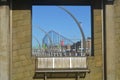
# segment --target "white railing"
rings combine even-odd
[[[85,56],[84,53],[79,51],[79,52],[74,51],[70,51],[64,50],[65,51],[55,50],[42,50],[38,49],[34,49],[32,50],[32,54],[33,56],[42,57],[75,57],[80,56],[78,57],[83,56]]]

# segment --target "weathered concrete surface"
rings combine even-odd
[[[32,60],[31,53],[31,9],[29,10],[13,10],[13,63],[12,61],[13,69],[12,80],[33,80],[34,72],[34,66],[35,68],[34,60]],[[102,80],[103,77],[102,72],[103,74],[102,57],[102,33],[101,14],[101,10],[99,9],[93,9],[94,17],[94,29],[93,33],[94,39],[94,51],[93,51],[95,55],[93,57],[89,57],[88,60],[88,68],[89,68],[91,72],[88,74],[87,74],[85,78],[79,80]],[[75,78],[71,79],[68,79],[64,78],[63,80],[75,80]],[[55,80],[61,80],[59,77],[58,79],[54,79]],[[49,79],[49,80],[53,80],[53,79]],[[35,79],[38,80],[40,79]]]
[[[36,68],[38,69],[42,69],[46,68],[51,69],[58,69],[59,68],[64,69],[69,68],[67,69],[72,68],[80,68],[78,69],[83,68],[81,69],[86,68],[87,68],[87,64],[86,61],[87,57],[75,57],[63,58],[59,57],[61,58],[58,57],[56,58],[37,58],[37,64]]]
[[[15,9],[12,13],[14,14],[12,16],[13,20],[13,24],[12,28],[13,32],[12,34],[13,36],[12,40],[13,44],[12,63],[12,80],[33,80],[34,70],[34,65],[35,67],[34,61],[31,56],[31,6],[27,6],[30,4],[28,2],[28,4],[23,6],[22,4],[21,8],[19,5],[20,10],[18,9],[17,11],[17,5],[14,5]],[[107,48],[106,46],[107,54],[107,76],[108,80],[120,80],[120,53],[120,9],[120,0],[115,0],[113,6],[109,5],[106,6],[106,30],[106,40]],[[93,0],[93,12],[94,20],[93,25],[94,31],[93,29],[94,47],[94,57],[88,57],[88,65],[91,71],[91,73],[86,75],[87,76],[83,79],[79,79],[82,80],[102,80],[103,75],[102,72],[103,74],[102,49],[102,25],[101,10],[99,6],[97,5],[102,5],[98,2],[97,4],[96,0]],[[6,6],[0,6],[0,44],[1,42],[0,49],[0,80],[9,80],[9,8]],[[63,80],[74,80],[76,79],[61,79]],[[54,79],[55,80],[62,80],[60,79]],[[23,7],[27,7],[27,11],[26,8]],[[49,79],[49,80],[53,80],[53,79]]]
[[[115,52],[113,53],[115,56],[115,60],[114,58],[115,62],[115,76],[116,76],[114,80],[120,80],[120,0],[115,0],[114,5],[114,20],[115,24],[114,28],[115,32],[114,31],[115,37]]]
[[[20,6],[18,7],[22,10],[17,9],[17,5],[12,6],[15,7],[15,10],[13,10],[13,48],[13,59],[12,66],[13,64],[12,77],[13,79],[11,80],[33,80],[34,69],[35,63],[34,65],[34,60],[32,60],[31,53],[31,6],[27,6],[29,5],[29,2],[28,4],[20,7]],[[106,8],[106,23],[105,21],[106,27],[106,42],[107,68],[107,80],[120,80],[120,58],[120,18],[120,0],[115,0],[113,5],[107,5]],[[101,11],[100,2],[96,2],[98,1],[96,0],[92,0],[93,4],[93,26],[93,37],[94,43],[93,41],[94,46],[93,53],[94,51],[94,56],[92,57],[88,57],[88,66],[91,71],[91,73],[86,75],[87,76],[83,79],[79,79],[82,80],[102,80],[103,78],[103,64],[102,59],[103,61],[102,54],[102,19],[101,15],[102,15]],[[4,38],[0,36],[0,42],[4,42],[2,41],[8,39],[8,37],[4,37]],[[3,47],[1,44],[0,50],[3,50],[7,55],[8,51],[7,53],[8,48],[4,50],[2,49]],[[6,36],[7,34],[3,32],[3,29],[0,25],[0,32],[4,33]],[[0,59],[6,59],[1,57],[4,56],[0,54]],[[74,79],[61,79],[64,80],[76,80]],[[3,71],[3,66],[0,66],[1,69],[0,70]],[[5,42],[4,46],[7,46],[7,40],[6,43]],[[0,65],[4,63],[0,61]],[[0,74],[0,76],[1,78],[1,75],[4,76],[4,74]],[[1,18],[0,19],[0,24],[4,19],[1,22]],[[60,80],[58,79],[54,79],[55,80]],[[3,65],[7,65],[9,64],[5,64]],[[49,80],[53,80],[53,79],[49,79]],[[26,8],[27,7],[27,10],[25,10]],[[7,31],[8,29],[4,30]],[[4,72],[7,73],[8,71]],[[0,10],[2,10],[1,8]],[[98,0],[99,1],[101,0]],[[0,14],[1,15],[1,12]]]
[[[106,18],[106,54],[107,58],[106,56],[107,61],[107,65],[106,63],[107,67],[107,80],[115,80],[115,37],[114,22],[114,6],[112,5],[106,5],[106,16],[105,14]]]
[[[34,61],[36,60],[32,59],[31,52],[31,26],[31,7],[32,5],[28,3],[26,6],[26,4],[21,6],[22,5],[13,4],[12,19],[12,38],[13,47],[12,52],[12,80],[40,80],[38,79],[33,79],[34,73],[34,69],[35,65]],[[88,74],[87,74],[85,78],[81,78],[80,80],[102,80],[103,78],[103,70],[102,53],[102,20],[101,15],[100,2],[95,2],[93,5],[93,15],[91,16],[95,16],[93,18],[93,29],[94,29],[92,33],[94,42],[93,43],[94,47],[93,52],[94,52],[94,56],[92,57],[88,57],[88,68],[89,68],[91,72]],[[64,78],[63,80],[75,80],[75,78],[73,79],[68,79]],[[61,80],[59,77],[58,79],[48,79],[51,80]],[[19,7],[18,9],[16,8]]]
[[[13,10],[12,13],[12,21],[13,19],[12,23],[13,27],[12,25],[12,44],[13,42],[12,46],[13,44],[12,53],[13,51],[12,56],[12,80],[33,80],[32,77],[33,79],[34,71],[34,60],[32,59],[31,52],[31,11],[29,10]]]
[[[9,48],[9,7],[7,6],[0,6],[0,80],[9,80],[9,55],[10,57]]]
[[[107,71],[107,80],[120,80],[120,63],[119,65],[120,61],[120,53],[119,55],[120,51],[120,0],[115,0],[113,4],[106,5],[106,14],[105,19],[106,17],[106,24],[105,22],[106,26],[106,52],[107,56],[106,54],[107,62],[106,60],[107,64],[107,69],[106,67]]]

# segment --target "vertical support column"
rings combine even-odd
[[[47,74],[45,72],[44,79],[45,80],[47,80]]]
[[[115,50],[115,42],[114,38],[115,40],[114,35],[115,37],[114,32],[115,34],[114,29],[114,6],[112,5],[106,5],[106,14],[105,12],[106,20],[106,51],[107,65],[107,80],[115,80],[115,53],[116,55]]]
[[[1,5],[0,8],[0,80],[9,80],[10,76],[9,78],[9,71],[10,73],[9,68],[9,64],[10,66],[9,59],[10,52],[9,47],[9,6],[7,5]]]
[[[116,75],[115,80],[120,80],[120,7],[119,3],[120,5],[120,0],[114,0],[114,22],[115,20],[114,24],[115,36],[115,77]]]
[[[95,76],[94,77],[90,77],[91,79],[92,80],[102,80],[103,78],[103,63],[102,58],[103,60],[103,54],[105,54],[101,51],[103,51],[103,46],[102,48],[103,44],[102,46],[103,41],[102,43],[102,36],[103,38],[102,33],[102,7],[101,3],[102,5],[102,0],[91,0],[92,2],[92,7],[91,5],[92,9],[92,13],[91,11],[93,19],[92,20],[93,22],[92,27],[93,25],[92,30],[92,44],[95,46],[92,46],[92,50],[94,54],[91,55],[94,55],[93,60],[92,59],[93,64],[91,65],[94,65],[94,67],[90,65],[91,63],[88,62],[89,65],[87,65],[91,67],[91,71],[90,76]]]
[[[80,76],[79,77],[79,72],[77,75],[77,79],[75,80],[79,80]]]

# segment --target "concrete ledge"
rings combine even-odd
[[[68,73],[73,72],[90,72],[90,70],[86,68],[87,69],[82,68],[84,69],[80,68],[75,68],[69,69],[70,68],[66,69],[39,69],[34,72],[40,73],[45,72],[60,72],[58,73],[63,72],[70,72]]]
[[[48,78],[77,78],[75,79],[79,80],[79,78],[85,78],[87,72],[88,74],[90,71],[90,70],[86,68],[87,69],[43,69],[39,70],[41,69],[35,71],[34,77],[32,78],[37,79],[45,78],[43,79],[46,80]]]

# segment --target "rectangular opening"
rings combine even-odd
[[[89,56],[93,55],[91,49],[93,45],[92,44],[91,28],[92,23],[91,11],[91,6],[69,5],[61,5],[63,6],[57,5],[33,5],[32,8],[32,54],[33,56],[44,57],[72,57]]]

